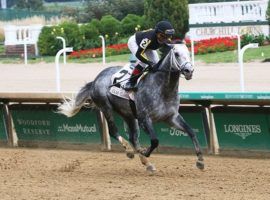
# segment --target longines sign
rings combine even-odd
[[[259,124],[225,124],[224,127],[224,132],[229,134],[233,134],[238,136],[242,138],[242,139],[246,139],[247,137],[252,135],[253,134],[260,134],[262,133],[261,129],[261,125]]]
[[[216,129],[220,148],[225,149],[238,149],[261,150],[270,150],[270,108],[243,107],[215,107],[213,109],[215,124]]]

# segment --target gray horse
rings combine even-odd
[[[152,151],[159,145],[159,141],[157,135],[154,130],[153,122],[165,122],[171,126],[187,133],[193,142],[198,159],[196,164],[199,169],[203,169],[204,165],[202,152],[196,135],[192,129],[178,112],[179,106],[179,98],[178,91],[179,79],[182,73],[186,80],[191,80],[194,69],[190,61],[190,57],[188,49],[185,44],[175,44],[168,52],[164,58],[160,60],[155,70],[150,72],[142,78],[138,85],[138,89],[134,94],[134,102],[136,106],[136,115],[134,115],[129,100],[112,95],[109,91],[111,84],[111,76],[121,69],[118,67],[110,67],[105,69],[97,76],[95,80],[86,84],[73,99],[66,100],[58,108],[58,112],[70,117],[76,114],[84,106],[86,101],[90,103],[90,105],[99,109],[103,112],[108,124],[110,136],[120,142],[125,149],[128,157],[134,158],[134,150],[139,153],[142,164],[146,165],[148,171],[155,171],[154,165],[149,162],[147,158],[151,155]],[[113,111],[115,111],[124,119],[128,126],[129,130],[129,140],[132,145],[120,135],[114,121]],[[141,148],[138,140],[139,130],[140,126],[149,136],[152,144],[146,149]]]

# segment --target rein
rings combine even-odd
[[[159,59],[161,60],[157,63],[158,67],[152,71],[155,72],[157,71],[162,72],[168,72],[175,73],[179,72],[182,73],[182,72],[185,67],[189,62],[185,61],[187,62],[184,62],[180,65],[178,62],[178,61],[173,62],[171,57],[170,68],[168,69],[159,69],[160,63],[162,63],[162,62],[166,56],[161,59]],[[175,65],[179,66],[179,70],[175,70],[173,71],[171,70],[172,66],[172,63],[177,64]]]
[[[152,73],[159,72],[169,73],[168,72],[171,74],[172,73],[180,73],[180,79],[181,77],[182,79],[181,74],[183,74],[183,70],[184,70],[186,65],[191,62],[184,62],[181,64],[176,60],[174,55],[170,57],[170,68],[168,69],[159,69],[160,65],[163,61],[168,55],[168,54],[159,60],[159,62],[152,68],[149,66],[146,67],[143,71],[133,77],[136,77],[141,76],[143,73],[148,72]],[[128,78],[113,84],[108,87],[110,88],[114,86],[119,86],[120,84],[121,83],[125,81],[130,80],[131,76],[130,78]],[[171,70],[171,69],[173,65],[175,65],[180,69],[178,70]]]

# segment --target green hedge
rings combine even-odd
[[[98,35],[102,35],[106,37],[106,45],[116,44],[120,42],[124,41],[137,30],[141,30],[144,26],[144,21],[143,17],[138,16],[134,15],[127,15],[121,22],[112,16],[111,15],[103,16],[101,20],[94,19],[87,23],[79,26],[74,22],[64,22],[56,26],[47,26],[43,28],[39,37],[38,44],[41,55],[55,55],[62,47],[62,42],[56,39],[57,36],[60,36],[66,39],[67,46],[71,47],[75,50],[87,49],[101,46],[101,40]]]
[[[49,26],[51,27],[44,26],[39,37],[38,43],[39,49],[41,55],[55,55],[61,48],[62,50],[62,41],[55,38],[58,36],[65,38],[67,47],[71,47],[75,50],[81,49],[83,45],[83,36],[80,31],[79,27],[76,23],[72,22],[64,22],[57,26]]]
[[[94,19],[87,23],[79,26],[74,22],[71,21],[62,23],[57,26],[44,26],[39,37],[38,45],[40,51],[40,55],[49,55],[54,56],[62,47],[62,41],[55,38],[58,36],[61,36],[65,38],[67,43],[67,47],[73,47],[74,51],[100,47],[101,47],[101,40],[98,35],[102,35],[106,37],[106,45],[109,45],[121,43],[126,43],[128,38],[137,31],[144,30],[146,27],[145,22],[145,18],[131,14],[130,14],[120,21],[110,15],[105,16],[100,20]],[[242,40],[241,42],[242,46],[252,42],[256,42],[261,45],[269,43],[269,36],[260,35],[256,36],[247,34],[242,36]]]
[[[241,47],[242,47],[250,43],[259,43],[259,46],[261,46],[265,44],[266,43],[268,43],[268,37],[267,37],[262,34],[258,35],[244,34],[246,35],[242,35],[241,38]]]
[[[126,35],[127,36],[132,34],[136,32],[137,31],[143,30],[145,27],[145,19],[146,18],[142,17],[132,14],[128,14],[123,20],[122,18],[121,25],[121,29],[122,34]]]

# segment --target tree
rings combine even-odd
[[[143,15],[144,11],[144,5],[143,0],[87,0],[86,5],[85,13],[88,15],[88,20],[95,18],[100,20],[103,16],[107,15],[111,15],[117,19],[122,20],[126,15],[130,14]]]
[[[171,1],[165,0],[145,0],[144,9],[144,11],[146,18],[147,25],[150,27],[154,27],[157,22],[163,20],[167,20],[171,22],[174,27],[176,31],[176,36],[181,39],[183,39],[186,33],[189,29],[189,20],[188,5],[188,1],[186,0],[169,0]]]
[[[101,32],[103,35],[107,35],[106,34],[112,37],[113,36],[114,36],[117,31],[119,34],[120,27],[120,23],[117,19],[110,15],[106,15],[105,17],[104,15],[100,21],[101,27]]]
[[[105,0],[96,0],[90,1],[88,0],[87,5],[85,11],[88,15],[89,16],[88,19],[89,20],[93,18],[99,19],[99,20],[105,15],[108,13],[109,6],[107,1]]]
[[[142,15],[143,15],[144,11],[144,5],[143,0],[106,0],[108,1],[109,9],[109,14],[111,14],[116,18],[119,20],[121,20],[126,16],[129,14]]]
[[[36,10],[42,10],[43,8],[43,0],[17,0],[15,4],[16,7],[21,9]]]
[[[121,22],[117,20],[117,19],[110,15],[104,15],[100,21],[101,29],[100,28],[100,33],[105,36],[107,40],[107,44],[114,44],[118,42],[119,36],[119,32],[121,31],[120,26],[121,28]]]
[[[222,2],[226,2],[239,1],[237,0],[188,0],[188,3],[192,3],[190,4],[195,3],[209,3]],[[242,1],[252,1],[250,0],[239,0]]]
[[[8,0],[7,3],[7,7],[9,8],[13,6],[15,4],[16,0]]]
[[[144,24],[144,18],[137,15],[132,14],[128,14],[124,19],[122,19],[121,23],[121,27],[122,31],[121,31],[123,35],[129,35],[136,32],[137,30],[139,31]]]

